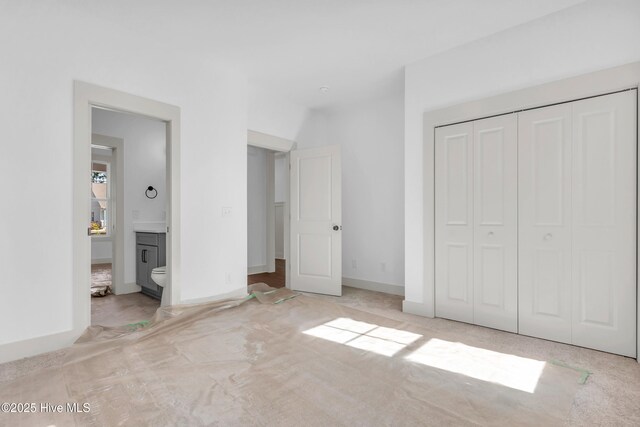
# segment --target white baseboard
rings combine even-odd
[[[244,287],[222,294],[207,297],[195,298],[190,299],[182,300],[181,304],[196,304],[200,303],[213,302],[226,299],[237,298],[242,298],[248,296],[247,288],[245,285]]]
[[[8,362],[49,352],[58,350],[72,345],[82,332],[71,330],[53,334],[5,344],[0,345],[0,363]]]
[[[379,292],[395,295],[404,296],[404,286],[383,283],[364,280],[344,277],[342,279],[342,285],[362,289]]]
[[[118,288],[116,290],[115,295],[121,295],[140,292],[141,290],[141,286],[140,286],[135,283],[125,283],[122,287],[122,289]]]
[[[425,304],[421,303],[404,300],[403,303],[403,312],[411,314],[419,315],[425,317],[434,318],[434,313],[432,308],[425,305]]]
[[[112,264],[112,259],[110,258],[104,258],[100,259],[92,259],[91,262],[92,265],[97,264]]]
[[[248,275],[250,275],[264,273],[268,272],[268,266],[266,265],[260,265],[258,266],[248,267]]]

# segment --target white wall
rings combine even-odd
[[[296,141],[310,113],[308,109],[284,99],[277,93],[271,92],[263,87],[258,85],[251,85],[249,88],[248,101],[248,129],[285,139]]]
[[[341,145],[342,157],[343,277],[399,286],[404,286],[404,211],[403,188],[403,93],[398,93],[388,97],[321,112],[309,120],[301,133],[299,148],[336,144]]]
[[[590,1],[443,53],[406,67],[405,78],[405,300],[417,303],[424,303],[424,277],[434,273],[423,269],[423,261],[433,242],[423,242],[423,186],[422,115],[427,111],[563,78],[640,60],[640,3],[636,0],[614,0],[610,1]]]
[[[247,216],[247,258],[248,268],[260,266],[265,266],[267,263],[266,245],[267,237],[267,184],[268,180],[267,173],[267,150],[251,146],[249,146],[247,152],[248,167],[247,172],[247,207],[248,211]]]
[[[3,2],[0,17],[0,42],[3,65],[0,69],[0,123],[5,141],[0,159],[0,192],[3,197],[0,212],[0,296],[0,345],[72,330],[72,208],[73,80],[78,79],[172,104],[181,107],[182,219],[182,300],[246,292],[246,165],[247,89],[243,71],[233,66],[202,55],[191,55],[187,46],[177,52],[143,39],[145,33],[129,31],[93,16],[90,9],[72,2]],[[47,206],[46,233],[42,230],[42,205]],[[232,215],[222,218],[222,206],[232,207]]]
[[[93,109],[92,118],[92,133],[123,139],[124,161],[124,235],[125,259],[124,279],[126,284],[136,283],[136,238],[134,229],[163,230],[166,217],[166,128],[165,123],[140,116],[115,112],[101,109]],[[93,239],[92,244],[92,259],[100,258],[100,243]],[[145,196],[145,191],[151,184],[157,191],[156,199],[150,199]]]

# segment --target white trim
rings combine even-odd
[[[275,259],[286,260],[285,253],[286,253],[284,248],[285,242],[283,241],[283,247],[281,253],[277,252],[275,248],[275,212],[278,207],[282,207],[283,213],[283,239],[286,234],[285,228],[285,224],[287,224],[286,218],[284,216],[288,214],[288,207],[286,202],[274,202],[273,206],[274,208],[274,255]]]
[[[265,273],[269,272],[268,270],[268,266],[266,265],[260,265],[256,266],[248,267],[248,273],[246,274],[251,275]]]
[[[73,334],[78,338],[91,321],[91,307],[89,291],[90,261],[90,240],[87,234],[86,218],[90,217],[88,198],[90,194],[89,180],[84,178],[89,176],[91,153],[91,108],[96,107],[137,114],[167,122],[167,221],[170,231],[167,235],[167,284],[164,289],[167,294],[166,303],[172,305],[180,303],[180,121],[180,109],[175,106],[126,93],[74,80],[74,125],[73,160],[74,175],[73,186],[73,286],[72,316]],[[51,350],[43,343],[38,352]]]
[[[266,250],[267,272],[271,273],[275,272],[275,208],[274,204],[275,196],[275,159],[273,150],[266,153],[267,192],[266,195],[266,221],[267,225],[266,236]]]
[[[247,132],[247,140],[249,145],[279,152],[288,152],[293,149],[295,143],[289,140],[255,131],[249,130]]]
[[[285,269],[285,288],[291,288],[290,281],[291,274],[290,249],[290,230],[291,226],[290,187],[290,171],[287,171],[286,176],[285,194],[284,223],[284,259],[286,260]],[[290,170],[290,152],[285,153],[285,164]],[[295,143],[294,145],[293,150],[295,147]]]
[[[565,79],[487,98],[424,113],[423,150],[423,213],[422,217],[424,226],[423,246],[424,250],[422,256],[425,274],[423,284],[423,301],[404,301],[403,310],[428,317],[434,317],[435,301],[434,273],[435,269],[434,250],[434,169],[434,128],[438,126],[476,119],[530,108],[534,108],[623,90],[640,87],[640,61],[629,64]],[[640,278],[640,246],[637,248],[637,277]],[[640,344],[640,316],[637,316],[637,344]],[[637,307],[640,307],[640,292],[636,292],[637,296]],[[640,126],[640,111],[637,111],[638,115],[637,125]],[[639,165],[640,163],[640,150],[637,150]],[[640,362],[640,350],[637,355]],[[640,189],[640,173],[638,185]],[[416,266],[406,266],[412,269]]]
[[[342,285],[345,286],[372,291],[395,295],[404,296],[404,286],[384,283],[351,278],[346,277],[342,277]]]
[[[404,300],[402,304],[402,311],[406,313],[417,315],[425,317],[433,317],[433,311],[427,306],[421,303]]]
[[[78,337],[74,330],[69,330],[48,335],[0,345],[0,364],[43,353],[58,350],[72,345]]]
[[[247,288],[245,285],[244,287],[231,291],[227,293],[214,296],[206,297],[199,298],[189,299],[182,301],[181,305],[196,304],[206,303],[210,302],[214,302],[229,299],[239,299],[248,296]]]
[[[99,258],[93,259],[92,257],[91,261],[91,265],[102,264],[112,264],[112,258]]]
[[[124,195],[125,191],[124,172],[124,139],[92,133],[91,138],[92,145],[100,145],[109,147],[114,150],[111,159],[112,171],[115,167],[115,188],[111,188],[111,203],[115,202],[115,211],[112,206],[112,217],[110,221],[110,225],[115,225],[115,233],[111,232],[105,237],[112,240],[112,289],[115,295],[126,293],[124,289],[131,289],[124,284],[125,254],[124,205]],[[92,241],[107,241],[100,237],[92,236]],[[111,185],[114,180],[114,176],[110,176]]]
[[[142,288],[137,283],[133,282],[129,283],[124,283],[118,290],[118,291],[117,295],[121,295],[140,292]]]

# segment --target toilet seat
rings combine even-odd
[[[152,270],[152,274],[166,274],[166,266],[160,266],[162,267],[157,267],[153,269]]]

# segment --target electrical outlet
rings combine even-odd
[[[222,207],[222,217],[227,217],[231,215],[232,211],[232,207]]]
[[[385,262],[381,262],[380,265],[381,272],[386,272],[386,264]]]
[[[356,270],[357,268],[357,263],[356,259],[352,259],[351,261],[351,265],[352,269]]]
[[[140,211],[138,210],[133,210],[132,213],[132,219],[135,220],[139,220],[140,216]]]
[[[226,273],[226,276],[225,281],[227,285],[232,284],[232,277],[231,273]]]

